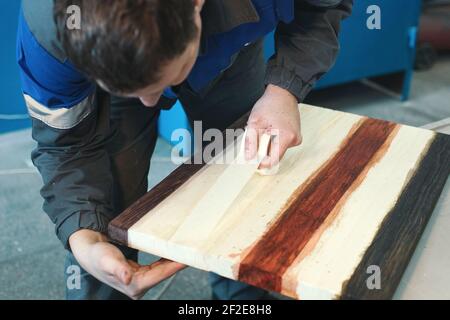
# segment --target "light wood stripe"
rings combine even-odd
[[[170,239],[170,241],[190,246],[201,246],[209,237],[223,218],[228,208],[233,202],[248,182],[256,172],[262,160],[266,157],[271,137],[268,135],[263,135],[259,142],[259,147],[257,159],[250,161],[245,161],[245,133],[238,142],[239,148],[239,152],[235,160],[227,167],[223,173],[211,187],[207,189],[205,194],[200,200]],[[208,215],[204,214],[208,211]]]

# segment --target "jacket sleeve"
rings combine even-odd
[[[32,159],[43,179],[41,194],[44,200],[43,208],[55,225],[56,233],[66,249],[70,249],[68,241],[71,234],[80,229],[89,229],[106,233],[108,223],[112,217],[111,197],[112,181],[109,158],[105,145],[110,134],[108,96],[101,92],[66,60],[62,61],[53,55],[33,36],[22,14],[19,24],[17,47],[17,59],[21,76],[22,88],[28,110],[32,120],[32,135],[38,146],[32,153]]]
[[[317,80],[327,72],[334,65],[339,49],[338,35],[342,20],[351,14],[353,0],[294,0],[294,7],[295,18],[290,24],[280,22],[275,33],[275,54],[269,61],[265,81],[266,85],[273,84],[288,90],[301,102],[311,90]]]

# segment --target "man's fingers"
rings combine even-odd
[[[111,260],[111,265],[109,269],[113,270],[112,274],[117,281],[124,285],[129,285],[132,279],[133,275],[133,271],[131,267],[126,260]]]
[[[272,137],[267,157],[264,158],[260,165],[259,169],[270,169],[278,165],[280,161],[283,157],[288,149],[291,145],[290,139],[283,137],[283,135],[278,132],[271,132]]]
[[[101,247],[102,256],[100,260],[100,267],[102,271],[116,279],[116,281],[122,284],[127,285],[131,282],[133,274],[133,270],[131,265],[128,262],[125,257],[120,250],[116,247],[108,243],[101,244],[102,248]]]
[[[280,157],[280,140],[279,135],[273,135],[270,142],[268,151],[267,155],[261,162],[259,169],[269,169],[278,164]]]
[[[125,285],[129,285],[132,279],[133,275],[133,271],[130,265],[125,261],[114,259],[112,259],[106,258],[104,263],[106,267],[104,271],[111,276],[119,283]]]
[[[185,268],[186,266],[182,264],[164,259],[162,259],[148,266],[142,268],[143,273],[139,273],[136,280],[139,282],[138,287],[148,289],[156,285],[160,282],[170,277],[177,272]]]
[[[258,131],[257,129],[252,127],[248,127],[247,130],[245,138],[245,157],[246,161],[249,161],[255,158],[257,154],[258,146]]]

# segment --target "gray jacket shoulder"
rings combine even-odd
[[[62,62],[67,59],[60,43],[57,38],[57,31],[53,16],[54,0],[22,0],[22,8],[25,19],[31,32],[42,47],[43,47],[56,58]]]

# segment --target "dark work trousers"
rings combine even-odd
[[[138,99],[130,99],[111,97],[110,115],[113,131],[109,148],[115,181],[114,190],[114,207],[117,214],[138,199],[147,191],[148,185],[147,177],[149,172],[150,160],[155,147],[157,136],[157,121],[161,107],[169,102],[162,99],[159,106],[152,108],[144,107]],[[203,131],[212,128],[224,129],[250,110],[264,92],[264,78],[266,65],[264,59],[262,41],[258,41],[243,48],[228,68],[204,90],[199,93],[194,92],[186,82],[177,88],[179,98],[182,103],[190,121],[202,121]],[[66,294],[66,299],[127,299],[125,295],[98,281],[81,268],[81,282],[79,287],[67,285]],[[224,278],[211,272],[210,279],[214,298],[228,300],[258,299],[262,298],[266,291],[242,283]],[[80,267],[72,254],[68,253],[66,261],[66,283],[72,274],[73,266]],[[120,247],[127,258],[137,261],[137,251],[124,247]]]

